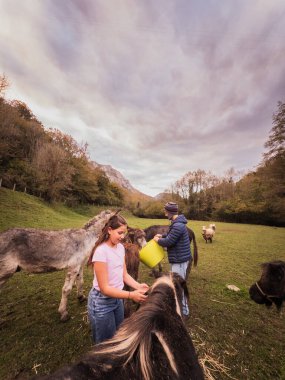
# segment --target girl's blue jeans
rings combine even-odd
[[[189,263],[189,261],[187,261],[187,262],[171,264],[171,272],[175,272],[179,274],[183,279],[186,279],[188,265]],[[183,294],[182,305],[182,309],[183,315],[189,316],[189,309],[188,305],[187,300]]]
[[[88,300],[88,315],[91,326],[92,331],[92,335],[94,343],[99,343],[114,336],[115,333],[124,318],[124,311],[123,300],[106,296],[96,289],[92,288],[89,293]]]

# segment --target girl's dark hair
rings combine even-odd
[[[113,230],[118,228],[123,225],[127,225],[127,222],[121,215],[115,214],[114,215],[110,217],[103,228],[101,233],[92,250],[88,260],[87,265],[91,265],[92,261],[93,255],[98,246],[100,245],[109,239],[109,235],[108,230],[109,226]]]

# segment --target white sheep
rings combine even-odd
[[[216,228],[215,224],[211,224],[210,223],[209,228],[212,228],[215,232]]]
[[[210,224],[210,225],[207,229],[206,226],[203,226],[202,229],[202,235],[206,242],[207,244],[208,240],[211,244],[212,243],[213,237],[215,233],[216,228],[215,224]]]

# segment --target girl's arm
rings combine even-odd
[[[136,302],[143,302],[148,297],[144,295],[145,291],[140,290],[138,290],[131,292],[123,290],[122,290],[109,286],[108,279],[108,275],[107,264],[103,262],[95,262],[94,267],[98,283],[100,290],[104,295],[115,298],[119,298],[126,299],[130,298]]]
[[[126,265],[124,262],[124,266],[123,279],[124,283],[134,289],[140,290],[144,290],[147,291],[149,287],[147,284],[143,283],[141,284],[136,281],[133,277],[131,277],[127,271]]]

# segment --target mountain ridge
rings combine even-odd
[[[92,161],[93,166],[100,169],[105,173],[107,177],[111,182],[115,183],[124,189],[134,194],[142,195],[142,196],[146,197],[153,198],[153,197],[143,193],[132,186],[129,180],[124,177],[118,170],[109,165],[100,164],[94,161]]]

